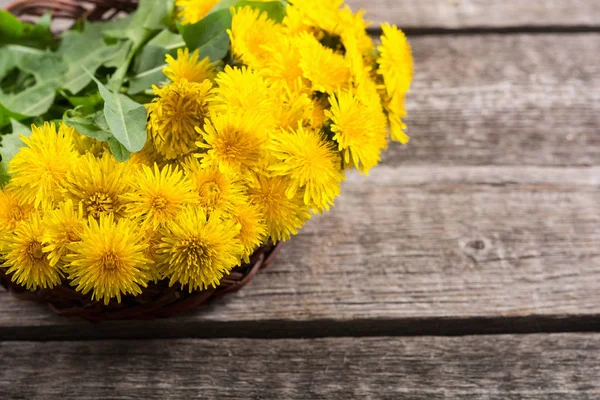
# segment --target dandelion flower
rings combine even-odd
[[[200,163],[196,160],[192,160],[186,164],[187,176],[192,183],[198,195],[199,206],[203,208],[209,215],[218,214],[230,214],[236,206],[247,202],[247,198],[244,193],[244,186],[240,181],[235,179],[230,175],[222,173],[218,168],[214,167],[201,168]]]
[[[269,169],[274,175],[289,176],[289,185],[286,190],[286,197],[293,198],[299,190],[304,189],[304,203],[318,211],[328,210],[333,201],[340,193],[340,184],[344,177],[341,167],[341,160],[339,154],[330,143],[323,139],[319,133],[308,128],[304,129],[301,125],[295,130],[283,131],[273,137],[270,149],[279,162],[270,166]]]
[[[27,145],[18,152],[9,163],[8,173],[12,174],[11,183],[15,189],[15,193],[21,202],[32,203],[37,209],[40,205],[44,208],[49,206],[55,201],[60,200],[59,184],[73,167],[79,157],[72,144],[73,129],[61,123],[57,133],[56,125],[45,122],[43,127],[32,126],[32,135],[28,138],[21,136],[22,141]]]
[[[362,173],[367,174],[370,169],[378,164],[381,152],[387,145],[386,119],[378,99],[362,100],[349,91],[342,91],[335,95],[330,95],[331,110],[326,110],[325,114],[332,122],[331,129],[334,133],[333,139],[337,141],[339,150],[343,152],[345,162],[353,164]]]
[[[235,112],[228,110],[222,114],[218,114],[211,110],[211,118],[204,126],[204,131],[198,130],[205,142],[197,142],[196,145],[207,152],[200,155],[203,167],[217,166],[221,172],[229,174],[246,174],[259,166],[263,158],[268,135],[262,125],[263,121],[261,116],[249,113]]]
[[[283,240],[287,240],[300,229],[310,217],[309,208],[305,205],[301,194],[297,193],[290,199],[286,194],[287,189],[291,184],[289,178],[281,176],[268,177],[263,175],[257,176],[257,182],[248,189],[248,194],[252,203],[256,205],[263,216],[267,226],[268,234],[273,242],[277,242]]]
[[[240,241],[236,237],[241,229],[235,221],[228,219],[223,220],[215,216],[207,217],[205,212],[200,208],[187,207],[162,231],[163,235],[162,242],[158,245],[157,254],[158,266],[164,276],[169,279],[171,286],[177,283],[183,287],[188,286],[190,292],[194,290],[201,290],[211,287],[216,287],[222,278],[238,263],[244,249]]]
[[[234,56],[245,64],[255,69],[262,68],[268,60],[269,53],[263,48],[275,39],[275,37],[282,34],[282,30],[281,25],[268,18],[268,14],[256,8],[249,6],[239,8],[232,8],[232,25],[228,32],[231,42],[231,48]]]
[[[312,118],[313,112],[313,102],[306,92],[299,90],[294,90],[284,83],[279,89],[277,96],[279,99],[277,111],[277,126],[283,129],[287,129],[295,127],[302,121],[308,121]]]
[[[212,103],[218,106],[218,111],[224,111],[228,108],[235,110],[242,110],[246,113],[253,114],[255,118],[263,117],[263,124],[274,124],[272,116],[275,110],[275,99],[271,97],[270,90],[264,78],[256,72],[245,67],[239,68],[233,68],[227,65],[222,73],[221,71],[215,79],[218,86],[212,91],[217,95],[212,99]]]
[[[240,225],[240,231],[237,236],[244,248],[242,258],[244,262],[249,263],[250,261],[250,257],[257,247],[262,245],[267,236],[267,228],[264,219],[257,206],[247,203],[236,205],[231,213],[232,219]]]
[[[19,222],[26,220],[35,209],[32,204],[20,204],[18,199],[11,184],[9,184],[0,190],[0,232],[12,232],[17,226]]]
[[[44,230],[43,240],[44,246],[43,251],[48,253],[48,258],[52,266],[57,265],[68,252],[69,245],[80,240],[82,235],[85,223],[83,216],[83,208],[81,202],[77,208],[70,199],[59,205],[56,209],[46,212],[42,223]]]
[[[75,150],[81,155],[88,153],[92,154],[96,157],[100,157],[106,152],[110,152],[109,147],[107,142],[101,142],[96,139],[83,135],[76,131],[73,131],[72,139]]]
[[[123,196],[128,200],[127,213],[130,217],[141,221],[143,227],[151,227],[155,230],[176,216],[185,205],[197,203],[197,196],[191,183],[177,167],[166,166],[161,169],[155,164],[153,169],[144,165],[131,181],[133,191]]]
[[[293,3],[287,7],[287,16],[284,22],[292,31],[298,33],[308,29],[317,31],[321,30],[333,35],[338,35],[340,30],[339,24],[340,20],[340,8],[344,0],[294,0],[289,3]]]
[[[38,213],[32,213],[27,220],[21,222],[13,232],[2,236],[0,240],[0,252],[4,261],[3,267],[7,267],[7,274],[12,274],[11,280],[20,285],[25,286],[27,290],[35,290],[41,288],[51,288],[61,283],[62,274],[57,265],[52,265],[48,254],[43,251],[43,242],[44,230]]]
[[[198,135],[195,130],[195,126],[201,126],[208,113],[208,105],[209,93],[212,86],[210,81],[206,80],[201,83],[188,82],[185,78],[180,81],[168,84],[160,88],[153,86],[156,96],[152,102],[146,105],[149,115],[148,130],[157,151],[168,159],[175,159],[194,150],[194,144],[198,139]]]
[[[176,0],[176,4],[178,11],[178,17],[183,24],[193,24],[199,21],[205,17],[208,13],[220,0]]]
[[[378,48],[380,56],[377,61],[379,66],[378,72],[383,78],[388,95],[392,96],[396,94],[405,94],[409,90],[412,79],[413,69],[413,61],[410,46],[403,32],[395,26],[392,26],[386,23],[382,25],[383,34],[381,38],[381,44]]]
[[[187,80],[188,82],[201,83],[207,79],[212,79],[215,73],[214,68],[210,61],[209,57],[205,57],[202,61],[198,61],[199,57],[199,50],[197,49],[190,54],[188,49],[177,49],[177,59],[175,59],[169,54],[166,55],[166,61],[168,66],[163,69],[163,73],[173,82],[177,82],[183,79]]]
[[[101,215],[99,219],[89,218],[81,236],[81,240],[69,246],[71,252],[65,257],[67,263],[64,268],[72,281],[71,285],[84,294],[92,292],[92,300],[102,301],[106,305],[115,297],[119,303],[122,295],[132,294],[136,295],[141,293],[141,288],[147,286],[148,278],[148,265],[150,261],[145,256],[146,241],[143,231],[139,229],[135,222],[128,219],[115,220],[113,215]]]
[[[131,173],[130,166],[126,163],[118,163],[111,154],[106,154],[101,158],[95,158],[92,154],[81,157],[76,165],[67,175],[62,184],[62,191],[66,200],[70,199],[77,207],[81,201],[85,218],[91,216],[95,218],[112,213],[117,217],[125,216],[125,207],[127,203],[123,196],[129,192],[127,176]]]
[[[385,105],[388,113],[388,118],[390,126],[390,135],[392,140],[405,144],[409,142],[409,137],[405,132],[406,126],[402,120],[407,115],[405,107],[405,99],[403,94],[396,93]]]
[[[303,72],[304,77],[311,81],[313,89],[317,91],[325,92],[348,88],[351,80],[351,71],[347,62],[343,55],[336,53],[331,49],[324,46],[313,36],[304,32],[296,38],[296,46],[300,56],[300,66]]]

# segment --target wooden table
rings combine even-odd
[[[350,173],[335,210],[312,220],[298,236],[286,244],[274,265],[241,292],[180,318],[153,321],[91,324],[78,320],[55,317],[41,306],[19,302],[0,292],[0,397],[4,399],[162,399],[218,398],[291,399],[600,399],[600,67],[600,3],[596,0],[351,0],[352,6],[363,6],[375,24],[387,20],[407,29],[413,47],[416,75],[408,102],[411,145],[392,145],[381,166],[366,179]]]

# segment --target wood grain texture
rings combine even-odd
[[[560,334],[548,335],[397,338],[349,338],[306,340],[184,340],[61,342],[0,342],[0,354],[6,365],[0,377],[0,391],[3,399],[77,399],[108,398],[116,400],[217,399],[397,399],[550,400],[579,399],[596,399],[600,397],[600,362],[597,355],[600,350],[600,334]]]
[[[367,11],[367,18],[376,25],[385,22],[393,23],[403,28],[436,28],[459,29],[479,27],[488,28],[546,26],[598,26],[600,22],[600,4],[594,0],[579,0],[575,3],[571,0],[421,0],[346,0],[353,10],[361,8]]]
[[[579,34],[575,35],[499,35],[416,37],[411,39],[415,62],[415,73],[412,90],[407,97],[408,127],[412,139],[408,146],[392,146],[383,158],[388,165],[595,165],[600,162],[600,64],[597,59],[600,52],[600,34]]]
[[[408,319],[427,319],[468,318],[598,316],[600,308],[600,206],[600,168],[480,167],[414,167],[398,168],[381,166],[366,179],[350,173],[337,206],[328,214],[316,217],[284,247],[274,265],[243,290],[188,316],[152,322],[136,322],[92,325],[81,321],[55,317],[36,305],[11,300],[4,292],[0,297],[0,338],[34,338],[141,336],[210,336],[211,332],[229,324],[229,335],[246,335],[235,329],[258,329],[263,322],[271,329],[296,329],[298,325],[285,326],[290,322],[331,321],[351,324],[355,321],[388,321],[390,326],[401,325]],[[327,324],[316,328],[327,335]]]

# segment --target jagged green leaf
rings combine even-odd
[[[143,105],[135,102],[125,95],[111,91],[98,80],[93,77],[104,100],[104,114],[107,123],[113,135],[128,151],[133,152],[140,151],[143,147],[147,138],[146,129],[146,110]]]
[[[208,57],[214,62],[225,57],[229,48],[229,37],[226,31],[231,27],[232,16],[228,9],[223,9],[210,14],[195,24],[178,24],[178,28],[188,48],[192,51],[199,48],[200,58]]]
[[[0,43],[3,45],[16,44],[43,49],[43,48],[54,47],[55,41],[50,31],[49,20],[50,16],[47,13],[37,24],[33,24],[22,22],[8,11],[0,10]]]
[[[153,84],[157,84],[166,78],[162,72],[162,70],[165,65],[165,58],[166,54],[175,55],[178,48],[184,47],[185,43],[181,35],[173,33],[165,29],[147,43],[138,57],[134,66],[134,70],[135,74],[130,78],[128,93],[133,94],[139,93],[147,89],[151,88]]]
[[[8,163],[19,150],[19,149],[25,145],[21,139],[21,135],[28,137],[31,135],[31,128],[26,126],[11,118],[12,133],[1,136],[1,143],[0,153],[1,157],[0,170],[0,184],[4,184],[10,179],[10,175],[8,173]]]

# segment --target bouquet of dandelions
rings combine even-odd
[[[213,289],[235,268],[248,263],[257,248],[289,239],[315,214],[328,210],[338,195],[347,169],[354,168],[366,175],[377,164],[390,139],[406,143],[404,97],[411,83],[412,61],[406,38],[397,27],[383,24],[381,42],[377,48],[367,32],[362,10],[355,14],[340,0],[243,1],[188,0],[141,0],[137,10],[123,19],[95,23],[80,21],[56,40],[49,32],[49,16],[45,16],[35,25],[28,25],[4,11],[0,51],[2,159],[3,188],[0,194],[0,269],[11,284],[32,292],[65,287],[98,306],[120,303],[160,284],[185,293]]]

